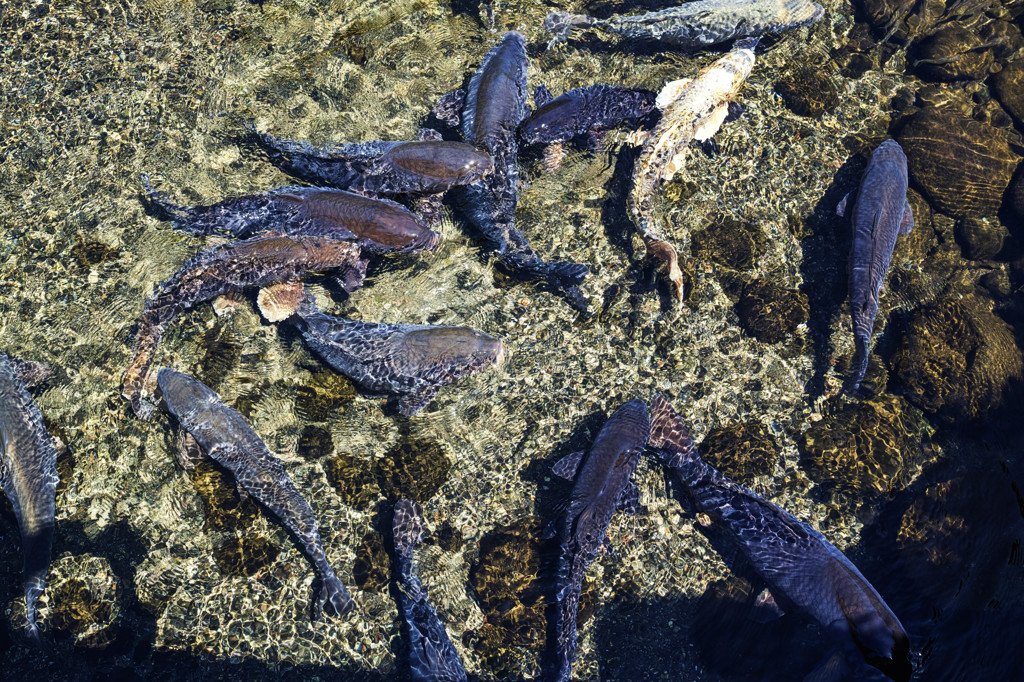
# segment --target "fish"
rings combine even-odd
[[[360,285],[365,274],[366,261],[360,259],[359,247],[352,243],[317,237],[270,236],[226,243],[207,248],[190,259],[149,298],[135,328],[132,359],[123,377],[122,395],[130,401],[133,410],[138,417],[147,421],[152,419],[154,407],[149,401],[148,373],[153,356],[164,331],[180,314],[203,302],[221,296],[283,281],[296,280],[311,272],[332,270],[340,273],[352,291]]]
[[[526,114],[528,60],[524,35],[511,30],[487,54],[469,83],[461,118],[462,133],[466,141],[488,152],[494,160],[493,172],[485,178],[462,188],[462,205],[469,218],[486,238],[496,244],[499,261],[517,275],[529,279],[545,281],[574,307],[586,311],[587,301],[578,286],[589,272],[587,265],[569,262],[545,262],[533,251],[525,237],[517,227],[515,217],[519,191],[519,175],[517,130]]]
[[[619,407],[600,430],[585,458],[582,451],[567,455],[554,465],[553,472],[562,478],[575,480],[568,504],[544,535],[557,538],[559,546],[555,584],[554,665],[545,678],[566,682],[570,680],[576,649],[576,621],[584,573],[600,552],[610,552],[611,548],[606,533],[614,513],[619,509],[632,514],[642,512],[637,485],[630,480],[647,442],[650,428],[647,406],[642,400],[634,399]]]
[[[151,186],[147,176],[142,175],[143,185],[149,200],[171,219],[176,229],[196,235],[220,235],[243,239],[261,236],[283,235],[297,237],[316,236],[357,243],[362,251],[373,256],[398,250],[415,251],[436,249],[441,235],[429,229],[417,215],[396,202],[332,188],[289,186],[275,189],[259,194],[228,198],[213,205],[188,207],[176,205]]]
[[[656,93],[643,89],[597,84],[571,90],[554,99],[542,86],[535,89],[534,99],[538,108],[521,124],[520,135],[525,144],[552,143],[566,142],[579,135],[587,133],[596,136],[628,120],[644,117],[654,109]]]
[[[465,682],[468,678],[459,654],[451,642],[443,625],[428,598],[428,593],[416,573],[413,558],[414,547],[422,540],[425,526],[419,505],[408,499],[402,498],[395,505],[392,528],[393,534],[397,589],[393,591],[409,637],[409,653],[410,679],[416,682]]]
[[[306,142],[283,140],[256,130],[251,123],[248,127],[261,147],[269,153],[271,162],[289,174],[308,182],[325,184],[363,194],[387,195],[400,194],[434,194],[477,181],[492,171],[493,161],[488,153],[466,142],[425,139],[414,141],[377,141],[342,144],[330,144],[315,148]],[[432,131],[424,131],[424,136],[433,138]]]
[[[881,143],[872,154],[854,199],[848,194],[837,207],[837,213],[844,217],[848,211],[854,233],[850,256],[849,292],[855,347],[851,373],[844,382],[843,393],[853,393],[859,388],[868,367],[869,345],[879,304],[879,295],[884,283],[898,236],[910,234],[914,225],[913,213],[907,199],[908,179],[907,158],[897,141],[890,139]]]
[[[649,447],[655,458],[679,478],[696,511],[703,514],[732,541],[769,588],[772,601],[796,608],[836,635],[847,646],[856,648],[867,663],[899,682],[909,679],[912,672],[909,637],[898,619],[879,594],[852,562],[820,533],[781,508],[729,479],[701,458],[681,418],[664,395],[658,394],[652,402],[651,434]]]
[[[628,200],[628,211],[644,242],[650,259],[666,270],[675,297],[680,304],[683,299],[683,279],[675,248],[661,237],[656,227],[652,201],[655,190],[673,177],[683,167],[691,142],[709,140],[719,129],[728,116],[730,103],[752,70],[755,61],[754,48],[757,39],[744,39],[735,43],[731,51],[700,71],[693,79],[682,79],[668,83],[659,94],[656,103],[663,113],[658,123],[646,138],[636,162],[632,177],[632,187]]]
[[[162,368],[158,373],[158,384],[164,403],[183,431],[184,447],[179,459],[185,468],[191,468],[202,453],[232,472],[240,488],[257,500],[277,517],[299,541],[312,564],[322,584],[313,606],[317,619],[323,612],[342,618],[354,609],[354,600],[328,563],[312,510],[294,484],[278,458],[274,456],[242,415],[224,404],[217,394],[204,384],[188,375],[169,368]]]
[[[55,521],[55,505],[56,489],[59,479],[56,469],[57,451],[53,439],[46,431],[41,412],[29,393],[27,384],[37,377],[38,363],[21,363],[0,352],[0,460],[0,485],[11,504],[20,530],[23,558],[23,581],[26,603],[26,637],[38,643],[40,638],[37,622],[36,601],[44,592],[51,556],[51,550]]]
[[[548,45],[549,49],[566,40],[574,29],[598,29],[617,34],[628,39],[653,40],[681,48],[703,48],[738,38],[777,33],[818,22],[824,14],[822,6],[809,0],[699,0],[642,15],[624,16],[614,15],[608,19],[600,20],[592,17],[564,12],[552,12],[544,19],[543,28],[554,36]]]
[[[399,395],[399,412],[405,416],[413,416],[429,403],[441,387],[503,361],[506,350],[501,339],[467,327],[368,323],[325,314],[317,306],[314,298],[307,294],[289,321],[297,326],[307,344],[331,366],[370,391]]]

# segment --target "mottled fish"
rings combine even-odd
[[[601,550],[611,551],[606,532],[614,513],[620,509],[630,514],[641,511],[638,488],[630,479],[648,439],[650,425],[646,404],[640,400],[631,400],[618,408],[600,431],[585,458],[582,451],[568,455],[554,465],[553,471],[558,476],[575,481],[567,506],[547,534],[557,536],[559,544],[556,584],[554,667],[545,678],[565,682],[570,680],[576,649],[576,621],[583,578],[587,569]]]
[[[165,404],[183,430],[181,461],[186,468],[193,466],[203,453],[232,472],[239,486],[277,516],[299,541],[315,569],[322,585],[314,604],[317,617],[324,611],[333,616],[344,616],[354,608],[354,601],[327,561],[313,512],[279,461],[269,450],[242,415],[225,405],[216,393],[202,383],[187,375],[165,367],[158,372],[158,384]]]
[[[295,186],[278,188],[264,193],[230,198],[208,206],[185,207],[173,204],[162,193],[154,191],[144,174],[143,181],[149,200],[171,218],[176,229],[199,235],[223,235],[241,239],[274,234],[292,236],[322,236],[335,240],[356,242],[366,254],[375,255],[397,250],[433,250],[439,242],[440,234],[429,229],[418,216],[401,205],[390,200],[370,197],[339,189]]]
[[[519,189],[519,173],[517,129],[526,114],[528,60],[524,35],[511,30],[487,54],[469,84],[461,117],[462,133],[467,141],[489,152],[494,161],[494,170],[490,175],[464,188],[462,202],[469,217],[485,237],[496,244],[500,260],[515,273],[530,279],[542,279],[563,294],[572,306],[586,310],[587,301],[577,286],[590,270],[585,265],[568,262],[545,262],[538,257],[517,227],[515,218]]]
[[[854,234],[850,257],[849,293],[855,345],[855,351],[851,371],[844,384],[844,392],[854,392],[859,388],[868,367],[869,344],[879,303],[879,297],[891,260],[897,237],[910,233],[914,225],[912,210],[907,200],[908,173],[906,156],[898,143],[892,139],[882,142],[872,155],[862,178],[854,201],[847,195],[838,206],[837,213],[844,217],[848,210]]]
[[[370,391],[400,395],[399,408],[403,415],[412,416],[429,403],[441,387],[504,360],[505,348],[501,340],[470,328],[405,324],[380,324],[349,320],[320,312],[312,295],[307,295],[292,318],[310,347],[333,367]]]
[[[424,532],[424,523],[421,511],[415,502],[403,498],[396,503],[392,525],[395,557],[397,588],[394,592],[409,640],[410,679],[416,682],[465,682],[468,678],[460,658],[435,610],[429,601],[427,591],[416,574],[413,556],[414,549],[422,539]]]
[[[52,438],[45,429],[41,412],[28,392],[25,380],[36,374],[36,363],[22,363],[0,352],[0,458],[0,485],[11,504],[20,529],[23,557],[23,576],[26,604],[26,634],[36,641],[39,637],[36,616],[36,602],[45,589],[46,575],[50,564],[55,512],[55,499],[58,476],[56,470],[56,449]]]
[[[359,143],[333,144],[315,147],[305,142],[283,140],[258,131],[250,125],[250,131],[269,154],[272,162],[286,172],[307,182],[322,183],[356,192],[376,194],[425,194],[443,192],[455,186],[469,184],[487,175],[493,169],[493,162],[489,154],[466,142],[427,139],[416,141],[375,141]]]
[[[678,302],[683,300],[683,281],[675,248],[661,237],[657,229],[652,202],[655,190],[683,167],[691,142],[708,140],[717,132],[728,115],[730,102],[752,70],[755,59],[753,49],[757,39],[744,39],[736,43],[731,51],[700,71],[693,79],[683,79],[668,83],[658,95],[657,105],[662,111],[661,119],[646,138],[634,168],[631,193],[628,199],[629,212],[643,239],[650,258],[665,268]]]
[[[816,23],[824,15],[822,6],[809,0],[698,0],[642,15],[626,16],[616,15],[604,20],[563,12],[552,12],[545,19],[543,25],[546,31],[554,34],[548,48],[566,40],[573,29],[591,28],[611,32],[629,39],[652,40],[683,48],[702,48],[742,37],[778,33],[794,28]]]
[[[909,640],[900,622],[874,588],[853,564],[820,533],[779,507],[727,478],[701,459],[679,415],[663,395],[657,395],[653,403],[650,447],[667,467],[677,474],[693,502],[696,511],[707,515],[713,524],[729,536],[767,585],[775,604],[794,606],[839,636],[844,645],[857,647],[866,662],[882,671],[893,680],[908,680],[911,674]]]
[[[359,249],[355,244],[318,237],[298,237],[272,236],[222,244],[205,249],[187,261],[176,274],[159,286],[155,294],[150,297],[136,326],[133,347],[133,358],[124,375],[122,396],[130,400],[135,414],[146,421],[152,418],[153,406],[149,402],[148,372],[155,350],[167,326],[182,313],[201,303],[222,295],[289,280],[295,280],[310,272],[338,270],[353,291],[362,282],[366,264],[359,256]]]

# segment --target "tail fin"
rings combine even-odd
[[[753,50],[758,44],[761,38],[757,36],[751,36],[739,39],[735,41],[732,47],[732,50],[737,50],[746,49]]]
[[[147,200],[153,205],[174,219],[180,219],[185,217],[190,210],[189,208],[175,204],[168,199],[165,193],[155,190],[150,183],[149,175],[143,172],[140,177]]]
[[[543,261],[533,253],[525,254],[510,252],[501,257],[503,263],[527,279],[545,279],[553,286],[559,289],[565,289],[580,284],[589,272],[589,267],[583,264],[565,261]]]
[[[322,612],[333,617],[343,617],[352,611],[355,606],[354,599],[337,577],[333,573],[321,576],[322,586],[317,599],[318,614]]]
[[[649,447],[660,452],[667,465],[674,466],[684,458],[696,456],[696,450],[692,439],[680,416],[664,395],[658,392],[652,402],[651,411],[651,428],[648,443]]]
[[[866,373],[869,362],[869,356],[867,342],[863,343],[857,342],[855,352],[851,362],[851,372],[844,382],[842,393],[847,394],[853,394],[859,389]]]
[[[45,589],[46,577],[50,562],[53,531],[53,525],[45,525],[37,531],[22,535],[24,589],[26,598],[26,635],[34,641],[39,641],[39,634],[36,619],[37,612],[36,601],[43,593]]]

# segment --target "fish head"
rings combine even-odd
[[[568,98],[563,96],[555,99],[540,107],[524,122],[520,130],[520,135],[525,144],[549,143],[567,140],[576,134],[575,125],[575,120],[579,107],[579,102],[574,98]]]
[[[458,185],[472,184],[490,173],[493,169],[493,159],[489,154],[467,143],[438,140],[429,140],[400,145],[386,154],[386,160],[397,170],[408,179],[410,186],[420,186],[442,190]]]
[[[192,377],[188,375],[169,368],[163,368],[159,371],[157,382],[167,407],[180,421],[184,415],[198,410],[202,406],[211,404],[211,397],[215,400],[216,396],[211,389]]]
[[[441,367],[444,373],[455,378],[468,374],[490,364],[501,364],[505,354],[505,347],[501,339],[489,335],[470,328],[460,327],[430,327],[409,332],[404,335],[403,344],[408,357],[415,365],[424,368]]]

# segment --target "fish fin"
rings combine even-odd
[[[315,604],[316,620],[323,613],[333,617],[343,617],[352,611],[355,606],[352,596],[337,577],[332,574],[320,576],[322,584]]]
[[[432,109],[432,112],[438,120],[452,127],[458,127],[461,122],[461,115],[466,99],[466,89],[458,89],[443,96]]]
[[[348,294],[352,293],[362,286],[365,277],[368,260],[363,258],[359,258],[353,262],[348,263],[335,270],[336,274],[335,279],[340,287]]]
[[[836,650],[825,658],[809,673],[803,678],[803,682],[840,682],[848,678],[851,673],[850,667],[842,650]]]
[[[584,455],[584,451],[577,451],[563,457],[556,462],[552,467],[552,473],[566,480],[572,480],[575,476]]]
[[[250,495],[248,491],[236,477],[235,484],[237,493],[240,501],[243,502],[248,499]]]
[[[904,211],[900,225],[899,234],[902,235],[906,235],[910,233],[915,225],[913,212],[909,202],[905,202]]]
[[[671,456],[684,455],[695,451],[693,441],[679,414],[663,394],[659,393],[654,396],[651,407],[651,425],[648,445],[652,450],[661,451]]]
[[[697,142],[698,147],[701,149],[708,158],[714,158],[720,152],[720,148],[717,142],[713,138]]]
[[[640,492],[638,486],[632,481],[628,481],[621,492],[618,503],[618,508],[625,513],[631,515],[636,515],[645,512],[646,508],[640,503]]]
[[[560,142],[555,142],[545,146],[543,154],[543,165],[548,172],[553,172],[559,168],[565,155],[564,143]]]
[[[751,620],[760,623],[766,623],[774,621],[783,616],[785,612],[777,603],[772,593],[766,587],[757,597],[755,601],[754,607],[749,616]]]
[[[22,360],[12,357],[8,357],[14,371],[24,384],[27,389],[32,389],[47,381],[52,376],[53,372],[51,368],[44,363],[33,361]]]
[[[740,104],[731,100],[727,105],[728,113],[723,123],[729,123],[740,118],[745,111],[744,107]]]
[[[836,214],[841,217],[845,217],[847,208],[848,201],[850,197],[850,193],[847,193],[842,199],[837,206],[836,210]]]
[[[749,36],[736,40],[733,44],[731,50],[740,50],[744,49],[753,50],[758,44],[760,40],[760,36]]]
[[[626,138],[625,143],[626,144],[633,147],[642,147],[650,137],[652,131],[648,129],[639,128],[629,133]]]
[[[413,390],[402,395],[399,401],[399,409],[401,414],[407,417],[413,416],[429,403],[433,399],[437,392],[439,387],[431,384],[427,384]]]
[[[674,248],[668,242],[658,239],[647,239],[645,243],[648,258],[657,265],[658,269],[665,269],[677,302],[682,303],[684,296],[682,271],[679,267],[677,254]]]
[[[230,315],[237,311],[244,304],[245,298],[245,294],[239,291],[230,291],[214,298],[211,304],[215,314],[218,318],[226,315]]]
[[[600,152],[603,148],[604,138],[609,129],[605,127],[596,126],[587,132],[587,148],[594,152]]]
[[[540,535],[541,539],[545,540],[549,540],[555,537],[557,530],[556,521],[552,520],[546,524]]]
[[[718,105],[705,117],[703,121],[694,131],[694,139],[699,142],[710,140],[722,126],[728,114],[728,102],[723,102]]]
[[[295,314],[302,303],[305,296],[304,285],[299,279],[287,282],[282,282],[261,288],[257,296],[257,305],[264,318],[270,322],[279,322]]]
[[[179,427],[177,438],[177,449],[176,453],[177,459],[182,468],[187,471],[192,469],[199,463],[206,459],[206,455],[202,448],[192,435],[184,427]]]
[[[655,101],[655,105],[659,110],[664,110],[681,96],[682,92],[691,84],[693,79],[689,78],[685,78],[668,82],[659,93]]]
[[[550,92],[543,84],[536,86],[533,93],[534,103],[536,108],[542,107],[554,99],[553,95]]]
[[[682,169],[685,164],[685,160],[689,151],[688,147],[684,147],[676,154],[672,157],[666,165],[662,177],[662,182],[666,183],[672,180],[676,172]]]
[[[440,132],[431,128],[420,128],[417,133],[417,139],[421,141],[441,141],[443,138]]]

